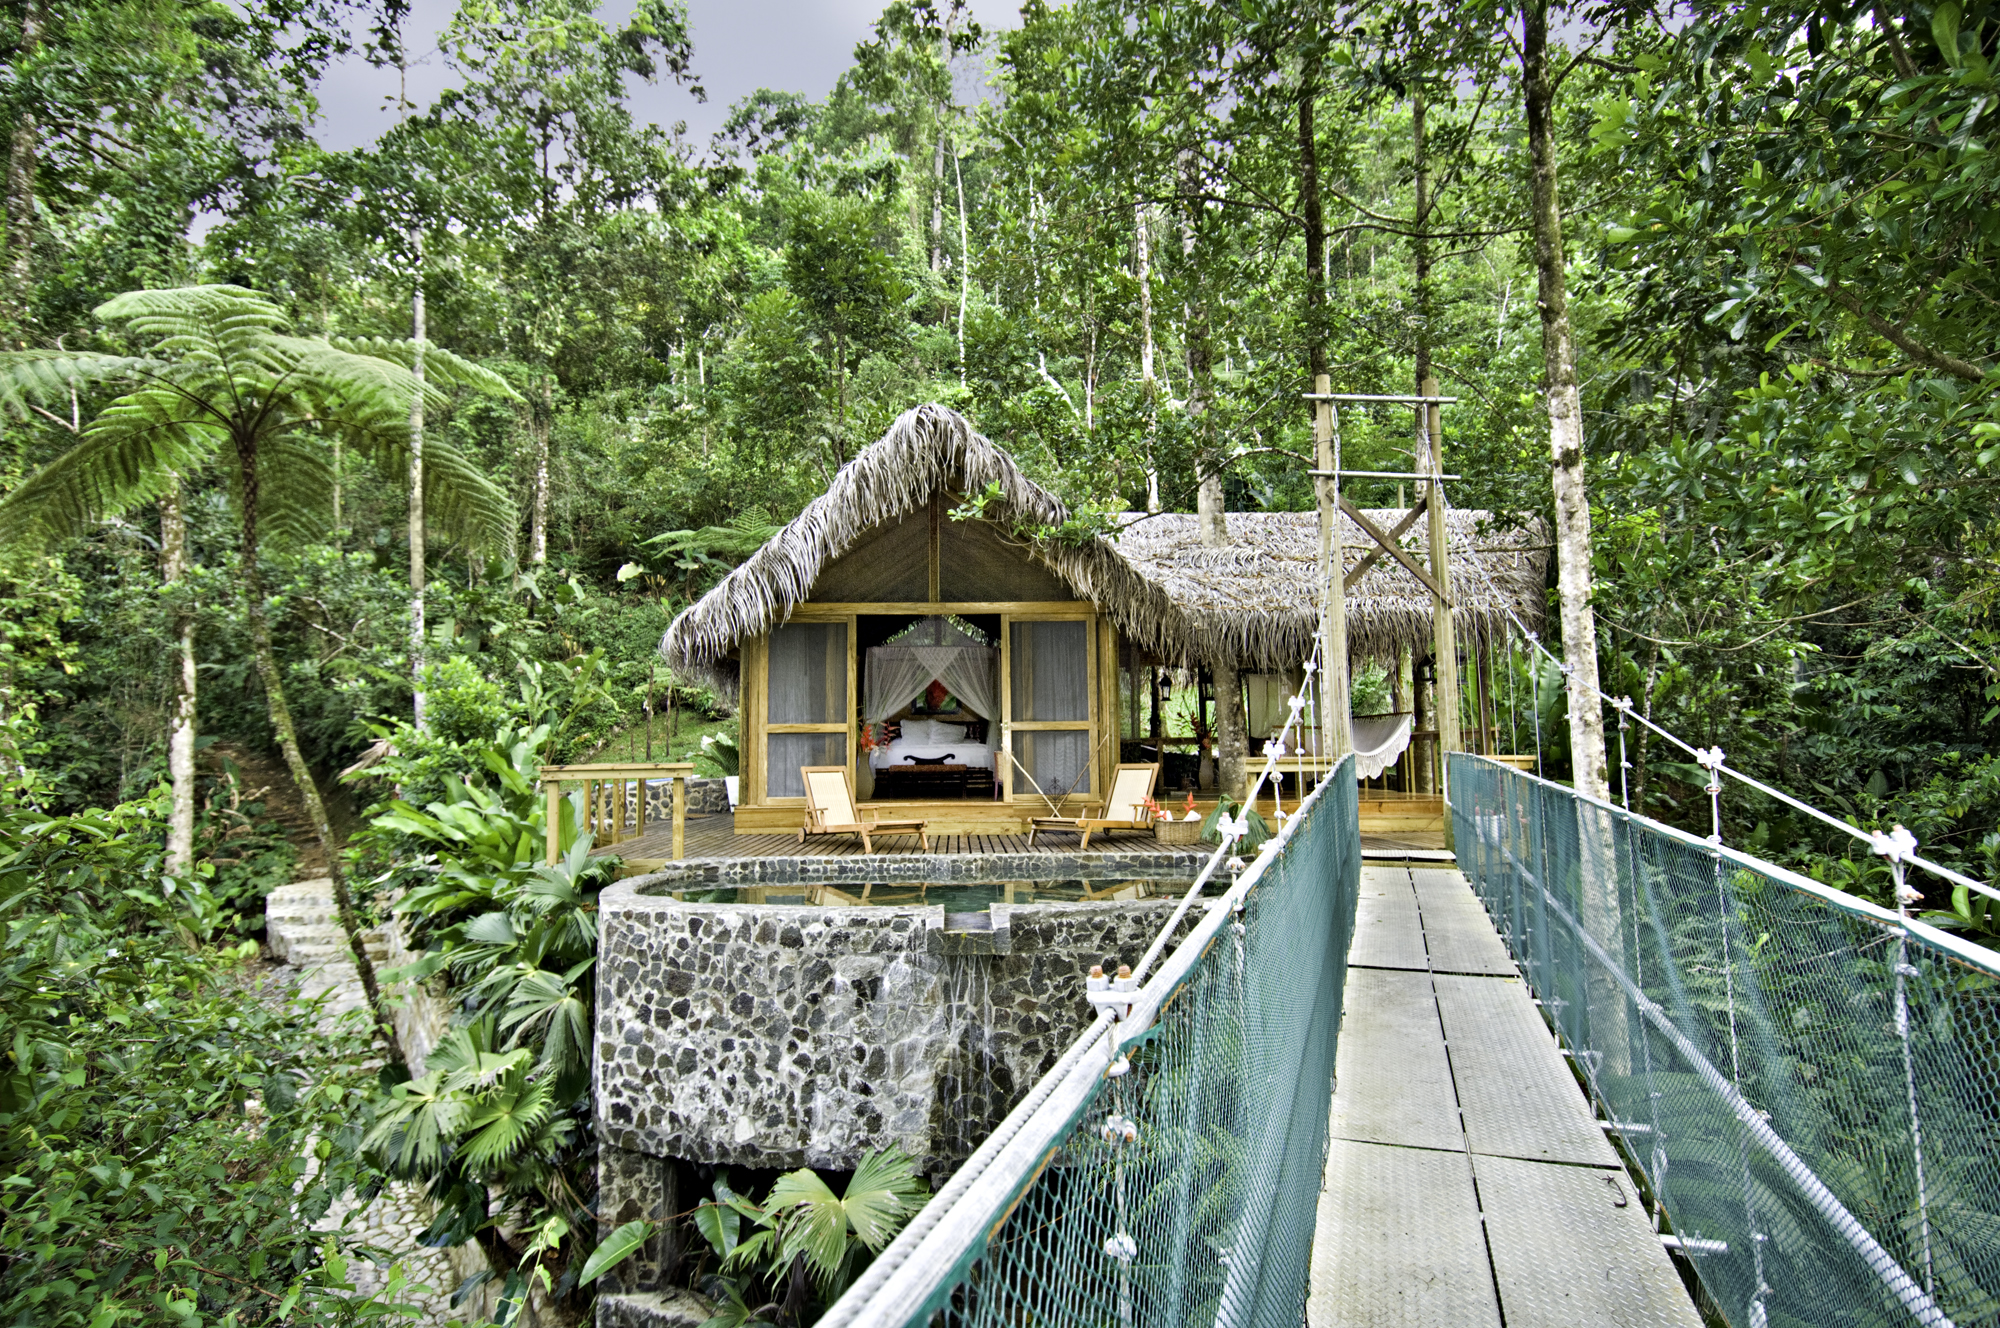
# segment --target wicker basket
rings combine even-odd
[[[1155,820],[1153,828],[1158,842],[1171,845],[1190,845],[1200,842],[1203,821],[1167,820]]]

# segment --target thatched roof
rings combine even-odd
[[[1116,543],[1119,553],[1151,583],[1166,589],[1184,621],[1185,654],[1196,659],[1232,658],[1245,665],[1270,668],[1291,666],[1308,654],[1318,627],[1317,577],[1318,519],[1313,512],[1228,513],[1230,545],[1211,548],[1200,543],[1196,516],[1188,514],[1129,514]],[[1496,639],[1512,630],[1508,608],[1532,629],[1541,630],[1547,537],[1536,527],[1479,531],[1494,524],[1491,512],[1453,510],[1446,517],[1455,624],[1461,642],[1477,637]],[[1432,636],[1432,595],[1409,571],[1384,556],[1348,593],[1345,607],[1350,651],[1357,657],[1383,657],[1402,644],[1426,648]],[[1377,545],[1346,516],[1341,517],[1345,566],[1350,572]],[[1421,518],[1399,541],[1420,566],[1427,566],[1427,527]],[[1391,530],[1405,513],[1393,509],[1363,509],[1378,529]],[[1486,577],[1471,564],[1476,556]]]
[[[1031,553],[1082,598],[1109,614],[1125,638],[1167,662],[1190,663],[1228,658],[1255,668],[1293,667],[1309,653],[1317,625],[1317,519],[1314,513],[1233,513],[1227,516],[1233,544],[1216,550],[1201,546],[1192,514],[1131,515],[1115,541],[1036,542]],[[997,483],[1001,499],[989,513],[1000,524],[1060,525],[1069,515],[1060,500],[1027,478],[1011,457],[948,408],[929,404],[907,412],[836,474],[827,492],[671,624],[661,652],[677,669],[731,685],[726,659],[739,643],[786,621],[827,566],[881,525],[920,509],[939,490],[974,495]],[[1545,538],[1533,531],[1476,535],[1488,513],[1454,512],[1448,516],[1461,638],[1507,631],[1502,598],[1532,627],[1541,620]],[[1383,655],[1396,645],[1430,640],[1430,594],[1408,573],[1385,557],[1348,597],[1349,638],[1355,655]],[[1498,597],[1462,563],[1461,550],[1475,547],[1501,591]],[[1350,569],[1373,544],[1349,522],[1344,535]],[[1421,523],[1404,537],[1406,548],[1424,548]],[[1370,512],[1385,530],[1402,514]]]
[[[1065,504],[1026,477],[1010,455],[974,430],[964,417],[942,406],[924,405],[900,415],[885,435],[838,470],[829,488],[757,552],[673,621],[661,644],[662,654],[678,669],[725,681],[720,664],[739,642],[780,625],[807,596],[823,569],[881,524],[918,510],[939,490],[978,495],[997,483],[1001,500],[988,511],[997,522],[1055,526],[1068,519]],[[1033,552],[1081,598],[1109,612],[1126,637],[1163,654],[1175,650],[1184,629],[1167,594],[1146,582],[1105,540],[1078,545],[1041,541]]]

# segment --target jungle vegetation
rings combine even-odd
[[[1550,574],[1552,648],[1668,729],[1863,826],[1909,825],[1932,857],[1990,879],[2000,872],[2000,167],[1992,150],[2000,17],[1990,0],[1804,5],[1113,0],[1027,1],[1015,26],[987,31],[951,0],[892,0],[828,97],[756,91],[709,142],[634,116],[633,81],[700,82],[703,56],[674,0],[645,0],[615,22],[582,0],[463,0],[434,51],[418,49],[401,0],[12,0],[0,7],[5,239],[0,265],[0,864],[1,980],[36,997],[4,1005],[6,1171],[27,1181],[0,1190],[0,1303],[39,1322],[107,1325],[126,1315],[350,1316],[338,1239],[240,1247],[281,1208],[305,1149],[340,1183],[422,1177],[446,1197],[439,1234],[479,1240],[510,1282],[581,1307],[590,1248],[578,1098],[595,875],[580,856],[537,870],[517,850],[542,813],[516,786],[537,761],[578,759],[658,718],[662,756],[699,754],[729,705],[655,661],[664,626],[912,404],[955,406],[1082,514],[1193,507],[1206,480],[1234,511],[1310,507],[1308,386],[1391,394],[1440,380],[1457,505],[1539,517],[1567,541],[1570,604]],[[407,1066],[377,1020],[382,1083],[356,1085],[243,994],[266,890],[304,868],[336,878],[358,927],[423,863],[462,875],[401,897],[434,966],[472,993],[448,1065]],[[1552,770],[1706,834],[1705,774],[1610,711],[1575,714],[1561,674],[1522,655],[1502,679],[1516,751],[1544,742]],[[443,60],[452,88],[350,152],[320,145],[316,88],[333,59]],[[1722,809],[1729,841],[1880,900],[1887,874],[1825,829],[1733,788]],[[254,1164],[228,1169],[226,1223],[189,1197],[251,1098],[264,1116]],[[1361,408],[1343,421],[1351,467],[1407,469],[1408,418]],[[176,1038],[227,1025],[234,1058],[176,1058],[149,1021],[163,999],[187,1008]],[[114,1080],[131,1071],[167,1077],[189,1127],[162,1131]],[[465,1125],[504,1091],[519,1109],[504,1141]],[[348,1094],[373,1094],[368,1128],[338,1129]],[[1356,485],[1362,506],[1398,505],[1386,481]],[[429,1134],[451,1093],[486,1097]],[[394,761],[336,777],[391,738]]]

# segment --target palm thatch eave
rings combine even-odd
[[[978,432],[958,412],[930,403],[900,415],[880,440],[864,449],[837,472],[827,491],[672,623],[661,642],[661,654],[674,669],[728,686],[733,682],[726,660],[741,642],[782,624],[805,602],[823,570],[880,526],[926,506],[937,491],[981,494],[997,484],[999,500],[988,507],[988,518],[1003,526],[1057,527],[1069,517],[1064,503],[1026,477],[1012,457]],[[1184,653],[1187,626],[1165,591],[1150,583],[1106,541],[1068,542],[1035,540],[1029,550],[1082,599],[1107,612],[1127,638],[1164,656]]]

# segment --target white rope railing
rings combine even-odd
[[[1332,765],[1248,864],[1234,852],[1249,829],[1248,815],[1267,780],[1277,787],[1278,764],[1304,720],[1320,668],[1317,644],[1279,736],[1266,744],[1264,766],[1235,815],[1217,815],[1220,842],[1118,992],[1090,992],[1097,1018],[819,1321],[821,1328],[886,1328],[907,1323],[938,1287],[959,1276],[997,1221],[1029,1183],[1096,1084],[1116,1065],[1126,1045],[1146,1031],[1167,999],[1179,988],[1216,934],[1287,844],[1338,766]],[[1227,892],[1216,898],[1151,981],[1145,980],[1205,887],[1225,865],[1238,873]]]
[[[1728,765],[1721,747],[1703,748],[1691,744],[1634,709],[1631,697],[1615,697],[1592,684],[1586,684],[1599,701],[1614,708],[1623,719],[1638,723],[1690,756],[1712,775],[1706,792],[1710,793],[1714,823],[1712,842],[1720,843],[1719,776],[1727,776],[1869,846],[1871,852],[1888,860],[1893,868],[1905,863],[1929,872],[1942,880],[2000,902],[2000,889],[1918,855],[1916,839],[1899,824],[1890,832],[1864,830]],[[1555,656],[1515,612],[1509,600],[1501,592],[1476,549],[1469,548],[1464,551],[1511,622],[1531,648],[1552,663],[1565,678],[1573,676],[1573,666]],[[1534,708],[1539,752],[1539,694]],[[1438,496],[1449,506],[1441,485]]]

